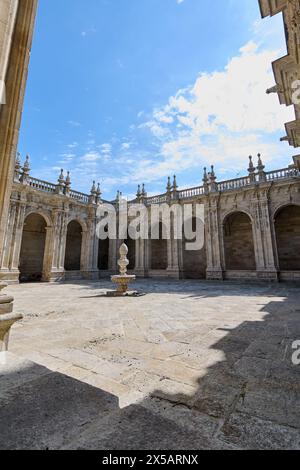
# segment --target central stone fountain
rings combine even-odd
[[[129,264],[129,260],[127,258],[128,253],[128,249],[127,244],[123,243],[120,248],[119,253],[120,251],[120,258],[118,262],[120,273],[119,275],[115,275],[111,277],[113,283],[117,284],[117,290],[112,292],[108,292],[107,295],[110,296],[120,297],[122,296],[135,295],[135,292],[131,293],[128,292],[128,288],[130,283],[136,280],[136,275],[127,275],[127,268]]]

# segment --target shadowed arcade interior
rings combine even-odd
[[[277,243],[277,247],[279,266],[280,270],[285,271],[300,271],[300,206],[290,205],[279,211],[275,219],[275,227]]]
[[[248,215],[242,212],[236,212],[227,217],[224,224],[224,240],[225,260],[226,270],[252,271],[256,270],[255,253],[253,239],[253,235],[251,219]]]
[[[80,271],[81,267],[81,259],[82,237],[82,228],[79,222],[74,220],[69,223],[67,230],[66,246],[65,261],[65,267],[66,271]]]
[[[27,216],[25,220],[22,239],[19,271],[20,269],[20,282],[41,282],[43,275],[44,257],[46,237],[46,229],[47,225],[45,219],[39,214],[34,213]]]

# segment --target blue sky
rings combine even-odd
[[[89,192],[93,179],[100,181],[105,199],[113,198],[118,189],[130,197],[136,192],[138,183],[145,183],[149,194],[164,192],[168,175],[176,173],[180,187],[201,185],[203,166],[215,164],[219,180],[246,173],[248,155],[262,153],[269,169],[286,166],[296,151],[278,140],[284,133],[283,123],[293,119],[293,110],[279,106],[277,95],[266,95],[265,90],[274,84],[270,62],[286,53],[281,15],[261,21],[257,0],[40,0],[32,53],[19,146],[23,158],[28,153],[31,158],[32,174],[36,177],[52,181],[57,181],[60,167],[71,171],[73,189]]]

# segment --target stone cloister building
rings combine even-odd
[[[99,241],[96,236],[97,206],[102,203],[100,191],[93,186],[91,194],[84,194],[74,191],[71,187],[70,177],[61,175],[57,184],[40,181],[30,176],[28,160],[21,166],[19,159],[15,159],[37,4],[37,0],[0,0],[0,79],[6,82],[6,105],[0,108],[0,279],[10,282],[33,280],[56,281],[73,278],[97,278],[116,271],[118,241]],[[293,165],[281,170],[266,171],[260,157],[257,162],[250,161],[248,173],[242,178],[218,183],[214,170],[204,176],[202,185],[197,188],[178,190],[176,180],[173,185],[169,181],[166,193],[149,199],[144,191],[138,191],[137,199],[148,205],[162,203],[174,204],[201,203],[205,205],[205,246],[200,252],[188,252],[185,248],[185,240],[148,240],[128,241],[130,253],[130,266],[138,275],[181,278],[185,277],[215,279],[249,278],[258,279],[295,279],[300,277],[299,157],[295,156]],[[280,104],[295,107],[295,121],[285,124],[286,134],[281,138],[296,148],[300,145],[300,107],[292,101],[294,81],[299,80],[300,34],[300,0],[259,0],[262,17],[283,13],[288,54],[273,63],[275,85],[267,91],[278,93]]]
[[[156,277],[208,279],[256,279],[275,280],[300,279],[300,156],[294,158],[294,163],[286,168],[267,172],[259,154],[256,165],[251,156],[247,176],[218,183],[213,166],[209,174],[205,169],[202,186],[179,191],[175,177],[172,185],[169,177],[166,193],[151,198],[139,188],[135,202],[144,203],[149,209],[152,204],[203,204],[205,209],[205,247],[199,251],[186,251],[186,240],[164,239],[160,233],[160,240],[127,240],[129,247],[130,268],[142,277]],[[118,246],[123,240],[99,240],[96,231],[98,206],[103,204],[100,188],[93,185],[90,195],[72,190],[70,175],[60,174],[57,184],[48,183],[31,177],[28,157],[22,167],[18,156],[16,160],[13,186],[0,273],[2,280],[10,282],[29,281],[46,281],[53,282],[67,279],[99,279],[117,271]],[[110,202],[118,207],[118,200]]]

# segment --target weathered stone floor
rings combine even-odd
[[[285,285],[241,285],[192,281],[164,281],[142,280],[134,286],[147,294],[136,298],[106,298],[101,295],[112,286],[107,281],[51,285],[45,284],[32,284],[9,287],[6,292],[15,296],[15,311],[25,314],[25,320],[13,328],[7,364],[0,365],[0,448],[101,449],[300,449],[300,367],[292,364],[292,343],[300,338],[300,292],[298,287]]]

